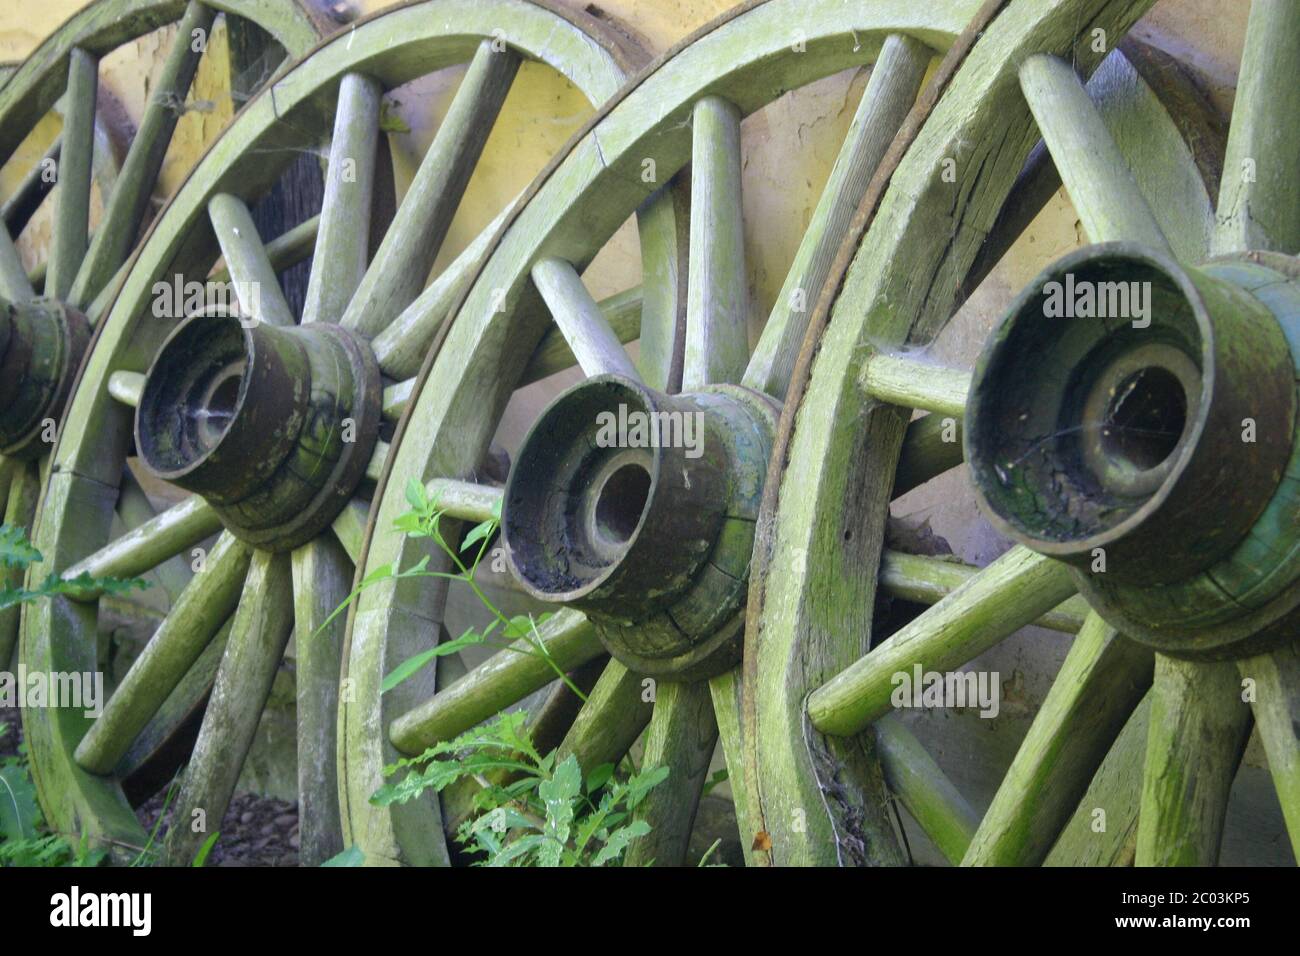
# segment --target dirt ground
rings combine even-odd
[[[299,841],[298,810],[296,805],[285,801],[248,794],[236,794],[220,828],[220,835],[207,861],[208,866],[297,866]],[[0,708],[0,723],[9,729],[0,734],[0,757],[17,755],[21,737],[21,719],[17,708]],[[146,832],[151,832],[164,802],[164,794],[159,793],[140,808],[139,814]],[[166,830],[166,825],[159,830],[155,843],[160,842]]]

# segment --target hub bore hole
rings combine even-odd
[[[1102,428],[1101,442],[1104,453],[1141,471],[1153,468],[1165,460],[1177,446],[1186,422],[1187,400],[1181,381],[1173,373],[1156,365],[1136,372],[1123,380],[1109,400]]]
[[[619,468],[611,474],[601,489],[596,503],[595,518],[596,529],[601,536],[616,544],[622,544],[628,541],[635,531],[648,500],[652,476],[639,464],[628,464]]]
[[[222,372],[204,400],[194,410],[202,441],[209,447],[214,446],[228,428],[234,416],[244,371],[244,363],[240,362],[235,366]]]

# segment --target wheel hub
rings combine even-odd
[[[44,298],[17,304],[0,304],[0,410],[0,455],[30,460],[49,450],[46,421],[59,421],[90,338],[90,324],[80,312],[54,299]]]
[[[196,317],[180,325],[162,346],[147,376],[136,418],[136,442],[140,457],[154,476],[204,496],[234,535],[256,546],[276,551],[294,548],[322,531],[344,507],[361,479],[376,442],[380,417],[381,376],[369,346],[342,327],[320,324],[288,329],[259,323],[248,329],[235,317]]]
[[[509,569],[527,592],[540,600],[570,604],[589,615],[609,652],[638,673],[694,680],[724,671],[739,660],[741,619],[759,501],[779,408],[768,398],[743,387],[719,386],[693,393],[668,396],[619,376],[597,376],[560,395],[533,426],[514,462],[506,488],[502,527]]]
[[[1300,559],[1295,550],[1300,463],[1296,456],[1296,380],[1300,359],[1287,344],[1300,341],[1296,319],[1300,290],[1294,259],[1259,254],[1183,269],[1166,256],[1142,247],[1119,243],[1087,248],[1064,258],[1039,276],[1017,300],[976,366],[967,412],[966,449],[980,502],[1001,531],[1039,552],[1072,564],[1082,592],[1102,615],[1131,636],[1172,654],[1217,658],[1253,652],[1284,634],[1300,600]],[[1093,296],[1092,307],[1069,318],[1058,306],[1070,293]],[[1129,296],[1128,314],[1101,304],[1122,302]]]

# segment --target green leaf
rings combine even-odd
[[[324,867],[359,867],[364,865],[364,854],[358,845],[354,844],[320,865]]]
[[[532,834],[516,838],[501,848],[497,852],[490,855],[488,865],[494,867],[511,865],[517,858],[524,857],[533,852],[542,853],[551,845],[547,837],[539,834]]]
[[[4,567],[25,569],[32,564],[43,560],[41,553],[29,543],[23,527],[4,524],[0,526],[0,562]]]
[[[615,767],[613,763],[606,763],[597,767],[588,775],[587,784],[587,793],[592,794],[601,789],[612,778]]]
[[[0,768],[0,838],[18,841],[35,839],[41,816],[36,800],[35,788],[25,767],[15,761]]]
[[[651,832],[651,826],[642,819],[631,823],[612,832],[590,865],[597,867],[618,861],[630,842]]]
[[[201,868],[205,866],[206,862],[220,835],[220,830],[210,835],[200,848],[193,860],[191,866],[195,868]]]
[[[349,594],[338,607],[334,609],[312,634],[313,638],[328,628],[331,623],[351,605],[364,590],[390,578],[400,578],[420,576],[427,565],[429,559],[426,557],[411,568],[400,573],[396,572],[393,564],[386,564],[377,568],[365,577]],[[0,602],[0,610],[4,606]]]
[[[546,820],[546,834],[554,843],[554,847],[548,846],[538,852],[544,865],[557,866],[561,852],[568,841],[575,813],[575,802],[581,792],[582,782],[582,773],[576,757],[571,754],[557,766],[553,776],[538,787],[538,794],[544,804]]]
[[[412,537],[418,537],[425,536],[421,516],[413,511],[407,511],[394,520],[394,529]]]
[[[669,769],[666,765],[662,767],[647,768],[629,778],[625,785],[626,795],[626,804],[629,809],[634,809],[651,789],[663,782],[669,776]]]
[[[497,522],[491,519],[478,524],[467,533],[461,545],[461,552],[467,551],[476,543],[487,539],[496,531]]]
[[[411,476],[407,482],[405,489],[405,496],[408,503],[418,512],[424,512],[428,507],[429,503],[424,485],[417,479]]]
[[[708,780],[703,788],[701,795],[707,795],[714,789],[722,783],[728,780],[728,769],[724,767],[714,773]]]
[[[513,640],[531,636],[535,625],[530,615],[525,614],[514,616],[510,618],[503,632],[505,638]]]
[[[37,589],[16,588],[0,590],[0,610],[19,604],[57,595],[66,595],[75,599],[89,597],[99,594],[119,595],[137,588],[144,590],[150,583],[141,579],[93,578],[86,571],[74,578],[67,580],[52,572]]]
[[[400,664],[386,676],[381,686],[381,693],[386,693],[413,676],[432,660],[438,657],[448,655],[470,646],[482,643],[483,637],[471,629],[457,639],[442,643],[412,656]]]

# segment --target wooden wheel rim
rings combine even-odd
[[[512,388],[518,362],[511,359],[503,376],[501,352],[506,340],[534,341],[543,329],[542,313],[529,286],[529,267],[540,257],[555,256],[582,270],[610,234],[655,187],[637,184],[642,159],[653,158],[660,184],[684,165],[691,154],[689,118],[696,99],[706,92],[734,103],[744,116],[794,86],[870,60],[890,33],[901,33],[932,47],[946,47],[974,11],[973,3],[955,11],[921,11],[904,4],[881,4],[850,12],[831,5],[797,5],[808,54],[796,54],[784,37],[795,4],[772,0],[751,5],[703,30],[629,85],[535,184],[532,195],[499,237],[493,254],[458,307],[435,356],[428,358],[421,379],[437,386],[421,390],[403,420],[381,487],[388,489],[372,519],[366,558],[367,570],[391,563],[407,567],[426,552],[388,529],[404,507],[399,492],[408,482],[469,475],[490,437],[500,408]],[[434,862],[447,859],[437,808],[432,802],[385,808],[370,806],[369,797],[383,780],[381,769],[395,757],[385,731],[392,717],[433,688],[412,686],[380,699],[379,687],[385,672],[408,655],[439,614],[441,596],[415,582],[381,584],[362,593],[350,624],[346,664],[353,700],[341,706],[344,813],[351,840],[373,861]],[[644,374],[660,386],[671,379],[671,360]],[[725,64],[718,63],[720,49],[733,51]],[[775,61],[785,70],[760,71]],[[493,301],[506,304],[502,314],[490,307]]]
[[[1222,812],[1249,725],[1234,664],[1189,665],[1157,654],[1151,704],[1137,707],[1151,679],[1151,653],[1121,639],[1095,614],[1086,620],[1064,668],[982,824],[934,764],[875,700],[848,704],[869,680],[923,660],[926,669],[952,670],[1070,595],[1074,588],[1062,569],[1027,551],[1013,551],[983,572],[985,588],[966,586],[868,654],[871,598],[876,586],[890,487],[906,424],[891,401],[959,415],[963,400],[948,405],[937,374],[925,397],[911,403],[867,366],[893,361],[879,352],[931,343],[955,310],[964,275],[979,263],[966,238],[988,232],[1033,141],[1035,115],[1050,145],[1064,145],[1040,90],[1069,88],[1059,62],[1072,59],[1087,74],[1099,59],[1075,29],[1079,16],[1114,39],[1150,5],[1127,2],[1067,3],[1008,5],[984,30],[888,183],[859,213],[864,232],[841,250],[838,297],[820,302],[816,364],[808,344],[795,382],[802,395],[797,410],[788,405],[765,508],[772,531],[755,554],[762,571],[752,577],[745,683],[748,797],[772,846],[756,854],[758,863],[829,863],[883,859],[877,848],[894,842],[880,813],[875,827],[861,827],[861,807],[882,806],[878,768],[870,756],[857,775],[844,771],[849,751],[874,750],[884,761],[884,775],[952,862],[1041,863],[1067,822],[1076,838],[1053,851],[1052,861],[1113,863],[1121,859],[1137,813],[1134,779],[1148,753],[1136,854],[1138,863],[1213,863],[1217,856]],[[1213,206],[1214,177],[1207,180],[1210,202],[1172,202],[1190,215],[1183,230],[1157,202],[1148,205],[1128,168],[1094,186],[1079,165],[1065,165],[1062,174],[1093,242],[1135,237],[1196,262],[1234,248],[1297,248],[1295,193],[1272,187],[1267,217],[1242,214],[1241,197],[1253,193],[1237,162],[1259,146],[1252,138],[1263,108],[1260,91],[1294,65],[1298,53],[1294,12],[1256,3],[1238,95],[1243,118],[1229,136],[1217,226]],[[1295,698],[1294,651],[1285,649],[1238,665],[1269,684],[1270,704],[1254,706],[1294,842],[1296,741],[1286,715]],[[884,265],[898,258],[939,263],[921,287],[907,287]],[[949,223],[953,203],[940,178],[943,160],[963,153],[977,161],[958,162],[956,226]],[[977,622],[945,648],[932,640],[949,613]],[[1111,811],[1110,835],[1083,843],[1091,807]],[[836,609],[823,598],[851,584],[865,612]],[[787,823],[790,806],[810,807],[804,831]],[[827,803],[816,796],[832,778],[842,799]],[[778,556],[805,548],[809,559],[792,567]],[[838,466],[871,459],[875,477]],[[785,486],[820,489],[816,497],[778,493]],[[859,429],[853,440],[834,425],[841,415]],[[858,708],[858,720],[830,716],[843,704]],[[1052,794],[1045,783],[1058,770],[1067,785]],[[780,779],[801,781],[793,791],[771,785]],[[1108,203],[1099,191],[1109,188],[1124,201]],[[1069,819],[1091,780],[1079,818]],[[875,735],[851,737],[875,720]],[[998,593],[1019,608],[996,607]],[[929,474],[957,465],[951,456]],[[1204,736],[1205,750],[1185,742]]]
[[[33,51],[27,59],[7,68],[0,96],[0,164],[7,161],[31,131],[67,91],[73,57],[88,57],[95,77],[99,58],[163,25],[207,22],[217,13],[238,17],[262,28],[293,58],[311,48],[331,26],[297,2],[271,5],[243,0],[222,0],[196,6],[185,0],[150,0],[126,3],[115,0],[98,0],[71,17]],[[99,261],[94,270],[83,270],[92,241],[84,238],[59,285],[73,288],[42,290],[52,295],[59,292],[75,326],[84,327],[81,311],[94,323],[111,293],[111,276],[125,260],[139,230],[133,223],[147,213],[142,207],[130,212],[130,197],[116,210],[118,185],[126,193],[137,194],[153,190],[166,149],[149,157],[152,135],[165,147],[171,141],[171,127],[157,123],[157,103],[146,108],[138,134],[119,169],[92,103],[89,113],[81,116],[92,125],[91,171],[83,166],[81,175],[92,175],[107,207],[99,225],[105,229],[111,219],[126,241],[94,252]],[[44,158],[14,196],[4,198],[5,235],[0,236],[0,298],[18,304],[34,297],[33,284],[20,265],[7,228],[12,213],[16,234],[46,198],[47,185],[25,199],[20,193],[38,180]],[[37,462],[5,461],[0,489],[5,501],[5,522],[26,528],[32,520],[40,477]],[[175,82],[183,99],[192,81],[180,79],[196,68],[198,57],[177,58],[178,39],[165,65],[156,96]],[[0,613],[0,661],[8,662],[17,640],[18,608]],[[84,351],[76,334],[60,373],[64,385],[70,386]],[[60,399],[41,410],[41,421],[59,420],[66,406]],[[44,441],[25,442],[22,458],[44,458]],[[53,247],[36,272],[45,273],[55,253]],[[85,190],[88,204],[90,182],[71,175]],[[11,571],[9,578],[15,585],[21,578]],[[56,208],[55,233],[61,231]],[[89,92],[93,101],[97,78]],[[74,282],[86,271],[84,283]]]
[[[289,147],[333,126],[332,106],[343,75],[361,68],[390,87],[444,67],[463,63],[483,42],[497,38],[520,54],[541,61],[570,79],[592,101],[598,103],[618,89],[634,49],[591,19],[522,0],[483,3],[466,0],[431,0],[381,12],[318,48],[249,102],[228,130],[211,147],[152,227],[93,342],[55,452],[53,472],[36,534],[48,569],[66,569],[105,544],[128,444],[133,410],[111,397],[113,373],[143,373],[170,325],[148,314],[153,285],[180,263],[210,263],[216,255],[205,213],[215,196],[235,203],[268,187],[287,160],[277,163],[255,149]],[[136,846],[143,836],[116,777],[89,773],[77,766],[72,754],[88,725],[78,712],[48,710],[24,715],[33,755],[33,771],[46,815],[57,829]],[[72,605],[59,601],[37,607],[27,617],[20,653],[29,667],[68,671],[94,669],[95,605]],[[196,497],[181,507],[190,535],[207,526],[202,504]],[[276,574],[260,555],[263,587]]]

